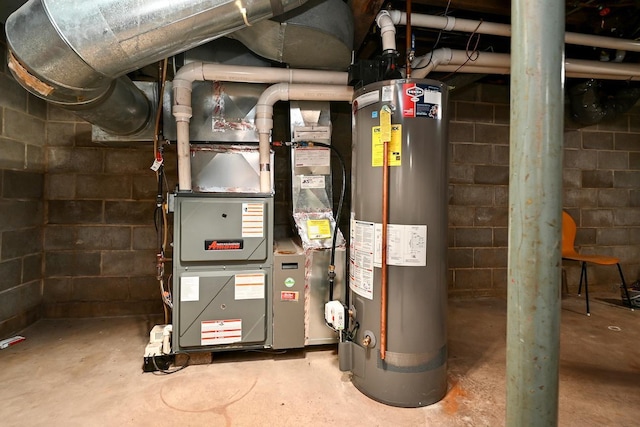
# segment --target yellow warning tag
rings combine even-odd
[[[385,141],[388,142],[391,140],[391,108],[387,105],[383,105],[380,111],[380,120],[381,136],[381,140],[384,144]]]
[[[398,124],[391,125],[391,136],[389,146],[389,157],[388,161],[390,166],[401,166],[402,132],[402,125]],[[381,126],[372,127],[372,167],[379,167],[383,166],[383,151],[384,153],[383,139],[381,136]]]
[[[325,239],[331,237],[331,224],[329,219],[317,219],[313,220],[307,220],[307,231],[309,239]]]

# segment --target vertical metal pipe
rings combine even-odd
[[[507,347],[507,426],[555,426],[558,421],[558,382],[560,317],[562,160],[563,124],[564,3],[553,0],[528,1],[524,0],[512,0],[511,121],[510,140],[509,232]]]
[[[385,360],[386,354],[387,323],[387,299],[388,277],[387,254],[388,239],[387,234],[389,206],[389,140],[384,139],[383,144],[383,182],[382,205],[381,257],[381,296],[380,300],[381,308],[380,331],[380,356],[381,360]]]

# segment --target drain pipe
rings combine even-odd
[[[260,97],[256,109],[256,126],[259,132],[260,172],[260,180],[261,192],[266,193],[271,191],[271,179],[269,169],[263,170],[262,164],[270,165],[270,142],[271,132],[273,128],[273,105],[278,101],[300,100],[315,101],[344,101],[351,102],[353,97],[353,88],[345,85],[294,84],[284,83],[280,83],[269,87]]]
[[[376,23],[380,29],[380,33],[382,41],[382,52],[396,52],[396,29],[388,10],[381,10],[376,17]]]
[[[173,81],[173,89],[174,97],[173,114],[176,120],[177,130],[178,178],[178,186],[180,191],[191,191],[191,176],[189,123],[192,116],[191,97],[191,90],[193,81],[224,81],[254,83],[305,83],[323,85],[346,85],[348,80],[348,73],[343,72],[277,68],[273,67],[257,67],[229,65],[194,62],[183,66],[176,74]],[[269,137],[271,128],[269,128],[266,143],[263,135],[259,132],[260,142],[260,192],[265,193],[271,193],[270,156]]]
[[[554,0],[512,0],[513,36],[511,42],[511,88],[509,206],[507,342],[506,361],[506,426],[554,426],[558,423],[560,319],[562,173],[564,100],[563,91],[564,69],[563,65],[564,47],[562,40],[565,18],[565,3]]]

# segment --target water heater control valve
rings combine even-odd
[[[337,331],[345,330],[346,309],[340,301],[331,301],[325,304],[325,320],[328,326]]]

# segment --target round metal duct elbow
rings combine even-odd
[[[348,5],[341,0],[310,0],[305,5],[290,12],[231,33],[228,37],[238,40],[255,53],[265,58],[287,64],[292,67],[335,70],[345,70],[350,66],[354,30],[353,15]]]
[[[179,0],[161,2],[156,0],[30,0],[8,18],[5,27],[8,46],[8,63],[12,73],[25,89],[57,106],[68,110],[109,132],[119,135],[132,135],[142,130],[149,124],[152,108],[146,96],[124,75],[131,71],[207,42],[243,27],[288,11],[303,4],[307,0],[259,0],[255,1],[203,0]]]

